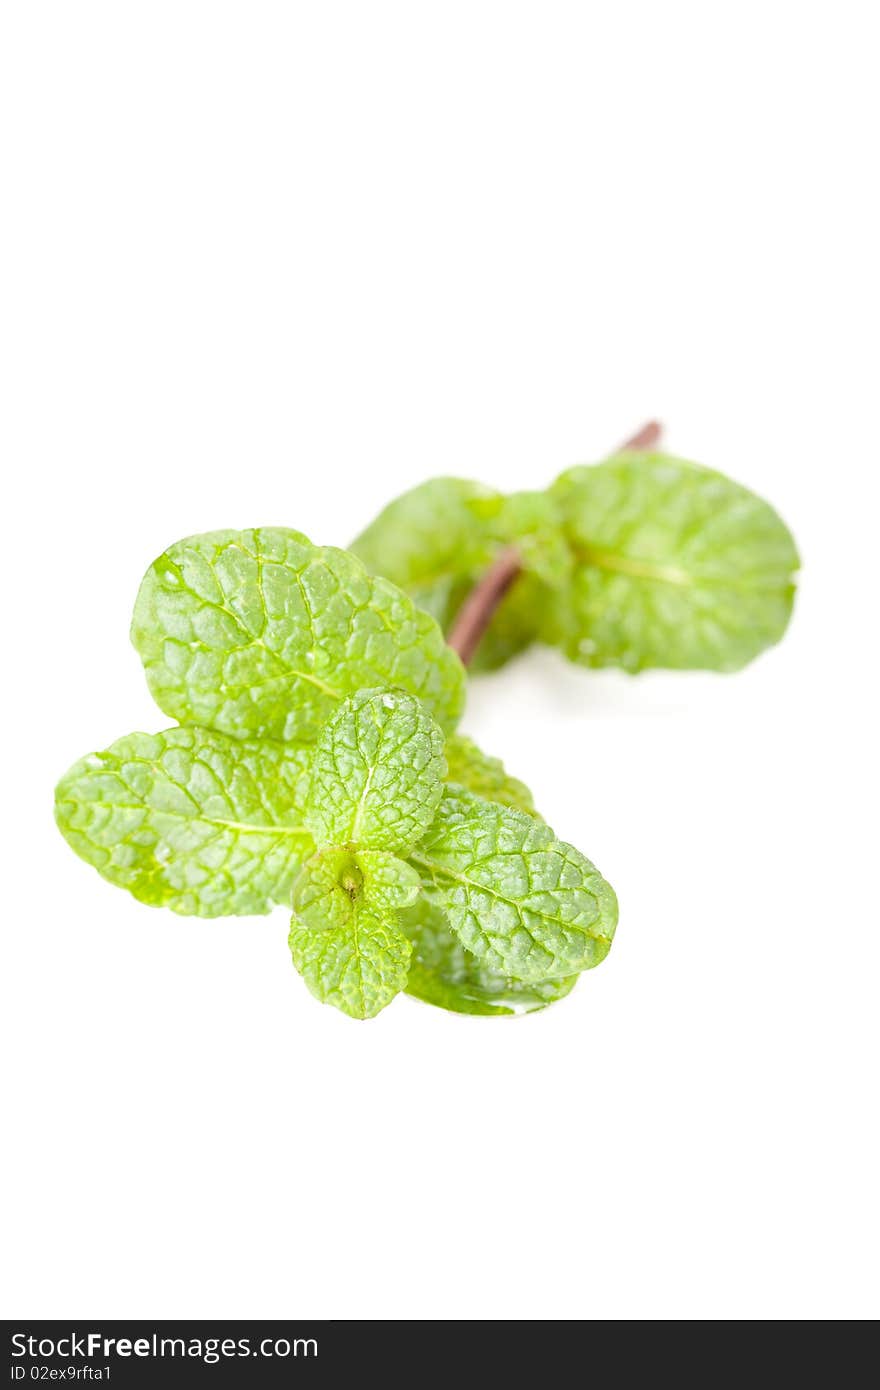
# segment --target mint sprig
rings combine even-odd
[[[781,636],[791,613],[797,554],[791,536],[771,506],[724,476],[657,452],[654,426],[605,463],[568,470],[545,492],[503,493],[459,479],[434,479],[391,503],[355,544],[362,559],[283,528],[214,532],[177,542],[149,568],[137,596],[131,634],[158,704],[180,727],[130,735],[76,762],[56,788],[56,822],[75,853],[143,903],[205,917],[289,910],[291,959],[313,995],[356,1019],[372,1018],[401,992],[460,1014],[500,1016],[531,1012],[563,998],[610,950],[617,922],[617,897],[592,862],[540,820],[530,790],[456,728],[464,698],[463,658],[496,668],[534,641],[553,643],[579,664],[736,670]]]
[[[313,751],[304,815],[317,847],[294,884],[290,945],[294,963],[314,995],[357,1018],[370,1018],[408,985],[412,945],[404,912],[420,899],[441,913],[452,937],[474,961],[474,976],[500,974],[515,984],[534,985],[575,974],[598,963],[608,951],[616,922],[616,899],[593,865],[533,816],[441,780],[446,768],[440,729],[412,697],[393,691],[364,691],[348,699],[326,724]],[[457,743],[458,764],[492,775],[500,793],[526,790],[472,744]],[[420,975],[425,973],[425,952],[421,952]]]

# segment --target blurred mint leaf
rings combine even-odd
[[[276,903],[290,903],[293,878],[314,848],[301,814],[311,753],[304,747],[232,739],[198,727],[185,727],[155,735],[134,733],[76,763],[60,781],[55,793],[55,820],[71,847],[109,881],[128,890],[142,902],[200,916],[265,913]]]
[[[443,731],[418,699],[400,690],[362,690],[338,705],[320,732],[314,751],[309,792],[305,806],[305,819],[318,845],[359,845],[404,852],[423,837],[434,818],[446,770]]]
[[[569,583],[573,567],[571,552],[563,533],[555,501],[545,492],[518,492],[505,497],[497,515],[489,523],[495,542],[492,558],[505,546],[514,546],[522,563],[522,572],[499,605],[470,665],[474,674],[498,669],[537,640],[548,607],[552,606],[554,595]],[[486,570],[472,571],[463,586],[457,608]]]
[[[354,853],[341,848],[319,852],[305,865],[294,887],[294,912],[289,939],[294,964],[314,996],[359,1020],[374,1017],[406,986],[412,944],[398,926],[397,910],[411,905],[419,891],[419,876],[412,867],[383,852]]]
[[[339,700],[364,687],[396,686],[420,697],[447,733],[455,727],[464,699],[464,670],[434,621],[388,581],[370,576],[357,559],[343,551],[314,545],[298,532],[275,528],[212,532],[175,543],[151,566],[140,587],[132,624],[132,640],[142,658],[151,690],[162,710],[185,723],[197,723],[237,737],[260,737],[311,742]]]
[[[528,648],[535,641],[549,602],[544,584],[525,569],[500,603],[469,665],[469,670],[474,674],[491,672],[499,669]],[[483,572],[475,572],[463,585],[455,609],[456,613]]]
[[[446,755],[448,767],[447,781],[458,784],[487,800],[514,807],[529,814],[537,816],[531,792],[523,782],[507,773],[502,760],[484,753],[472,739],[465,735],[455,734],[446,743]]]
[[[448,785],[431,830],[410,858],[422,874],[423,885],[431,900],[443,909],[457,938],[493,972],[529,982],[553,979],[596,966],[607,955],[617,922],[617,904],[613,890],[590,861],[572,846],[557,840],[549,827],[523,812],[483,800],[459,787]]]
[[[495,549],[490,524],[504,505],[504,495],[479,483],[457,478],[443,477],[430,479],[391,501],[349,547],[373,574],[381,574],[405,590],[445,628],[458,607],[456,596],[474,573],[482,571],[490,562]]]
[[[404,589],[448,631],[465,598],[503,546],[516,543],[525,571],[499,606],[470,667],[475,671],[496,669],[533,641],[547,603],[546,585],[564,582],[571,568],[571,558],[560,529],[555,501],[545,492],[521,492],[507,496],[473,481],[443,477],[429,480],[392,501],[350,547],[374,573],[381,574]]]
[[[521,558],[524,570],[551,588],[558,587],[568,582],[573,566],[571,552],[565,538],[563,520],[556,499],[550,492],[522,491],[505,496],[497,518],[493,521],[492,528],[497,540],[503,544],[514,544]]]
[[[493,972],[479,959],[464,948],[452,932],[444,913],[422,895],[415,904],[400,915],[400,924],[412,943],[413,950],[406,989],[408,994],[441,1008],[466,1014],[490,1016],[520,1014],[541,1009],[567,995],[577,982],[578,975],[530,984]]]
[[[574,468],[563,474],[550,490],[563,516],[576,567],[570,584],[555,593],[542,620],[542,636],[562,646],[569,658],[588,666],[618,665],[633,673],[651,666],[735,671],[782,637],[792,610],[798,556],[791,534],[772,507],[747,489],[716,472],[665,454],[623,453],[601,464]]]

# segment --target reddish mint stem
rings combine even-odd
[[[652,448],[660,442],[662,431],[662,425],[656,421],[649,421],[620,447],[620,451],[631,450],[647,450]]]
[[[500,603],[522,572],[522,562],[515,547],[510,546],[502,549],[468,595],[458,612],[447,636],[447,643],[459,656],[465,666],[469,665]],[[621,450],[651,449],[660,442],[662,428],[658,422],[651,420],[623,444]]]
[[[470,592],[458,612],[447,636],[447,643],[455,651],[466,666],[470,663],[489,624],[500,602],[523,570],[520,557],[515,547],[506,547],[499,552],[490,566]]]

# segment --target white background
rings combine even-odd
[[[878,982],[877,757],[878,258],[876,45],[870,3],[350,4],[12,3],[4,5],[0,89],[3,142],[3,848],[6,1274],[7,1316],[255,1316],[567,1318],[862,1317],[876,1315]],[[202,923],[147,909],[108,885],[70,853],[51,824],[52,784],[72,760],[130,730],[163,728],[126,635],[132,600],[146,563],[177,537],[220,526],[295,525],[323,542],[345,543],[391,495],[433,473],[454,472],[507,486],[539,486],[574,461],[595,459],[653,414],[667,421],[669,448],[727,471],[774,501],[796,533],[806,566],[789,637],[739,676],[592,674],[539,654],[472,688],[465,726],[531,784],[553,826],[594,858],[619,891],[622,921],[610,959],[557,1008],[525,1020],[464,1020],[401,998],[372,1024],[357,1024],[312,1000],[288,960],[286,915]]]

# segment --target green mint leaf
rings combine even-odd
[[[591,862],[570,845],[557,840],[549,827],[523,812],[489,802],[458,787],[447,787],[432,829],[410,858],[420,871],[428,897],[445,911],[457,939],[492,971],[528,982],[559,978],[596,966],[608,954],[617,921],[617,903],[612,889]]]
[[[405,988],[412,946],[398,924],[397,910],[411,905],[419,890],[419,877],[412,867],[376,850],[355,854],[346,848],[319,852],[304,867],[294,886],[294,912],[289,939],[294,964],[314,996],[357,1019],[372,1018]]]
[[[532,815],[537,816],[531,792],[523,782],[508,774],[501,760],[484,753],[473,740],[464,735],[455,734],[446,743],[446,755],[448,767],[447,779],[488,800],[513,807]]]
[[[572,582],[557,594],[543,621],[544,637],[562,646],[569,658],[588,666],[618,665],[631,672],[650,667],[735,671],[782,637],[792,610],[798,556],[791,535],[775,511],[756,495],[714,471],[662,454],[624,453],[600,464],[575,468],[562,475],[551,490],[563,514],[576,565]]]
[[[266,528],[258,530],[212,532],[177,542],[153,564],[142,582],[132,621],[132,640],[144,663],[150,688],[161,709],[184,723],[197,723],[234,736],[312,742],[339,700],[364,687],[397,686],[421,698],[446,732],[454,728],[464,703],[464,670],[434,621],[390,582],[370,576],[360,562],[342,550],[315,546],[297,531]]]
[[[310,788],[305,807],[306,821],[319,845],[351,844],[403,852],[421,839],[434,819],[446,770],[443,731],[417,698],[399,690],[362,690],[338,705],[321,731],[314,750]]]
[[[134,733],[76,763],[58,783],[54,808],[59,829],[77,854],[115,885],[128,889],[141,902],[204,917],[268,912],[275,903],[290,903],[293,879],[314,848],[300,809],[304,798],[311,750],[296,746],[235,740],[199,727],[185,727],[155,735]]]
[[[577,981],[578,975],[528,984],[489,970],[484,963],[465,949],[451,931],[444,913],[422,895],[414,906],[401,914],[399,920],[413,947],[406,992],[424,1002],[449,1010],[470,1015],[507,1016],[539,1010],[568,995]]]
[[[352,920],[348,927],[315,931],[299,927],[295,921],[290,933],[289,943],[294,964],[312,994],[323,1003],[332,1005],[351,1017],[364,1020],[374,1017],[406,986],[411,949],[409,941],[398,929],[392,918],[365,907],[352,910]]]

